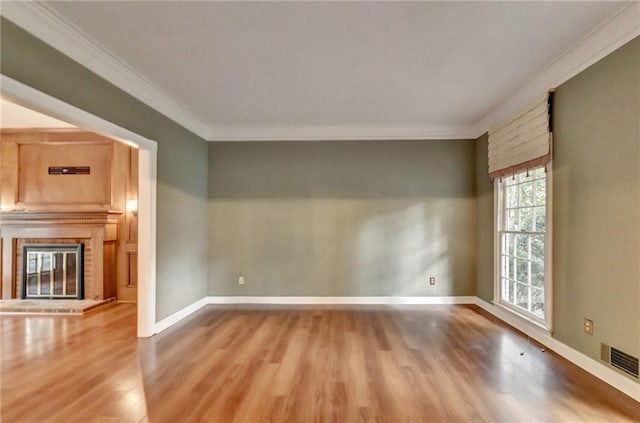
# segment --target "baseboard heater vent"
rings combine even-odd
[[[639,359],[608,345],[601,343],[601,359],[606,362],[619,369],[639,379]]]

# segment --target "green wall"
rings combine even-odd
[[[474,140],[459,141],[383,141],[210,143],[209,151],[209,295],[340,296],[434,296],[475,294],[475,249]],[[436,276],[436,286],[428,285],[428,276]],[[247,284],[239,286],[239,275],[245,276]]]
[[[476,140],[475,147],[475,188],[477,204],[476,244],[477,254],[477,266],[476,295],[484,300],[489,302],[493,300],[494,257],[494,250],[493,246],[494,238],[494,209],[493,186],[490,181],[488,175],[488,135],[486,133]]]
[[[129,95],[2,17],[0,24],[1,38],[1,73],[52,96],[158,142],[157,229],[157,320],[163,318],[203,297],[206,293],[206,254],[207,244],[206,229],[207,225],[206,202],[207,145],[205,141]]]
[[[640,355],[640,37],[624,46],[562,85],[555,91],[553,111],[554,148],[553,175],[553,234],[554,338],[599,361],[601,341],[636,356]],[[478,197],[478,296],[489,301],[493,296],[492,276],[493,218],[490,186],[483,182],[486,177],[487,142],[485,135],[476,141],[476,189]],[[594,320],[594,336],[583,333],[584,317]]]
[[[554,184],[554,317],[555,336],[562,342],[594,358],[599,358],[601,341],[636,356],[640,355],[640,71],[640,37],[629,43],[559,87],[554,98]],[[585,316],[594,321],[595,332],[593,336],[584,334],[582,327]]]

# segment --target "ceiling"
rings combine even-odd
[[[484,118],[626,4],[606,1],[577,2],[182,2],[46,1],[46,10],[74,31],[79,32],[181,108],[199,126],[207,139],[331,139],[475,137]]]
[[[70,124],[21,106],[0,97],[0,128],[70,128],[75,126]]]

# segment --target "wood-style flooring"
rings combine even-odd
[[[526,338],[472,306],[208,306],[177,325],[149,339],[135,339],[135,305],[117,304],[83,317],[43,316],[2,316],[1,326],[1,422],[290,422],[295,423],[320,422],[640,422],[640,404],[549,351],[543,352]]]

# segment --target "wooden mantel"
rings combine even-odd
[[[7,225],[28,225],[26,226],[58,224],[63,222],[66,224],[101,224],[105,225],[112,224],[117,224],[118,219],[123,213],[119,211],[108,210],[104,211],[56,212],[28,211],[10,211],[0,212],[0,228],[3,228]]]
[[[40,241],[68,239],[82,240],[86,243],[87,250],[91,252],[91,257],[85,257],[85,261],[90,267],[85,266],[85,273],[90,271],[91,277],[89,281],[85,280],[85,298],[98,299],[104,299],[115,296],[115,275],[104,266],[115,259],[115,243],[117,239],[117,228],[118,220],[123,213],[119,211],[103,210],[102,211],[56,212],[24,211],[10,211],[0,212],[0,236],[2,240],[2,299],[16,298],[17,277],[16,260],[18,248],[18,241],[23,240],[36,240]]]

